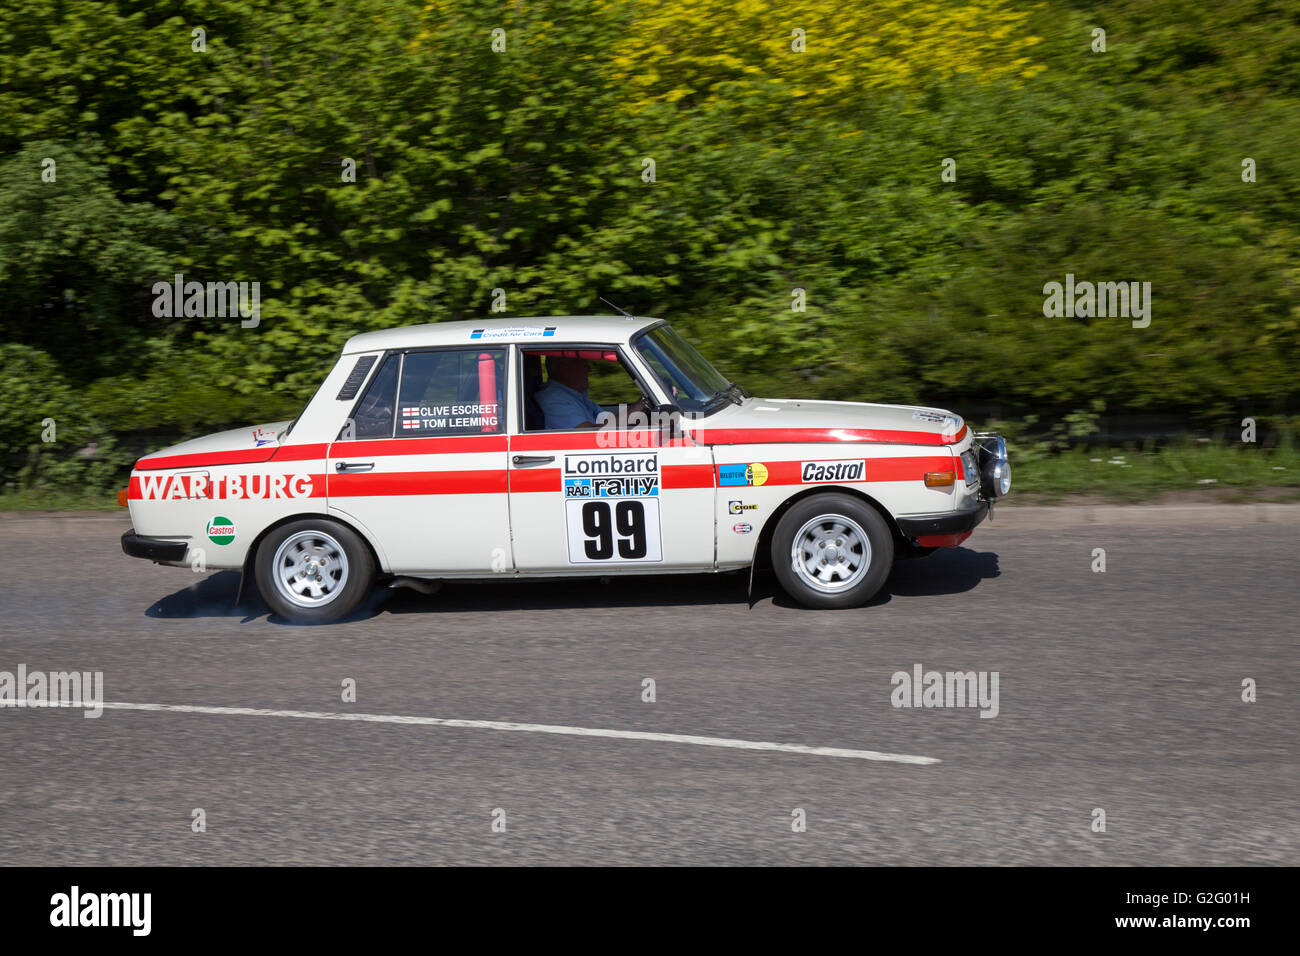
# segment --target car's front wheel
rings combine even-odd
[[[343,617],[355,609],[371,588],[375,573],[374,559],[366,543],[349,528],[330,519],[297,519],[273,530],[260,542],[254,562],[255,577],[260,593],[273,612],[288,619],[304,623],[324,623]]]
[[[861,606],[876,594],[889,574],[894,556],[893,536],[883,517],[870,505],[850,495],[826,492],[795,503],[781,518],[772,537],[771,552],[774,569],[783,589],[795,600],[809,607],[832,609]]]

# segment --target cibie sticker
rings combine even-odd
[[[641,453],[565,454],[562,466],[568,557],[571,564],[606,563],[646,563],[662,561],[659,491],[660,471],[657,451]]]
[[[752,463],[748,464],[727,464],[718,466],[718,484],[723,487],[746,486],[761,486],[768,480],[769,474],[767,467],[761,463]]]
[[[215,516],[208,522],[206,530],[209,540],[218,545],[227,545],[233,542],[236,533],[235,524],[231,519],[221,516]]]
[[[865,477],[865,459],[857,460],[815,461],[801,463],[801,482],[809,483],[860,481]]]
[[[729,501],[729,513],[734,515],[757,510],[758,504],[751,504],[735,500]]]

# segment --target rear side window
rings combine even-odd
[[[406,353],[401,372],[396,432],[397,437],[434,437],[452,435],[504,434],[505,351],[500,349],[457,349]]]
[[[373,378],[349,423],[345,423],[339,440],[388,438],[393,436],[397,378],[401,356],[396,354],[389,354]]]

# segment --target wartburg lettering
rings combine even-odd
[[[211,499],[298,499],[312,496],[314,476],[306,475],[267,474],[228,475],[211,478],[207,474],[191,475],[146,474],[139,478],[142,499],[154,500],[204,498]]]
[[[801,482],[806,483],[861,481],[865,476],[865,460],[853,461],[825,461],[803,462],[801,466]]]

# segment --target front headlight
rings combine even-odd
[[[1011,467],[1008,459],[1002,459],[995,464],[994,473],[994,480],[996,481],[1000,497],[1007,494],[1011,485]]]
[[[989,433],[982,433],[975,436],[977,446],[979,450],[981,489],[984,497],[991,499],[1008,494],[1011,484],[1011,467],[1008,459],[1005,440],[1001,436]]]

